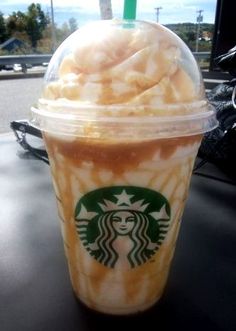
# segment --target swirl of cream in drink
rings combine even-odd
[[[204,93],[198,68],[194,60],[190,61],[193,56],[184,43],[170,31],[158,24],[143,22],[126,23],[117,21],[105,22],[101,21],[78,30],[72,37],[73,47],[60,63],[58,69],[58,79],[48,83],[45,88],[43,98],[50,100],[65,100],[82,104],[99,105],[136,105],[153,106],[167,104],[186,103],[204,99]]]

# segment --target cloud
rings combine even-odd
[[[216,0],[141,0],[137,0],[137,18],[139,19],[156,20],[156,16],[155,7],[163,7],[160,11],[160,23],[167,24],[167,23],[190,22],[196,22],[197,15],[196,11],[200,9],[204,10],[203,15],[203,21],[206,22],[214,23]],[[92,15],[95,17],[99,17],[99,0],[53,0],[54,7],[55,21],[62,25],[63,21],[63,14],[68,17],[68,15],[72,16],[79,20],[83,20],[82,16]],[[34,2],[34,0],[1,0],[1,11],[6,15],[18,10],[25,11],[30,3]],[[121,18],[123,14],[123,0],[112,0],[113,13],[115,17]],[[35,2],[39,2],[44,10],[50,10],[50,0],[35,0]]]
[[[78,7],[85,8],[89,9],[89,10],[93,8],[96,9],[98,6],[99,1],[95,0],[85,0],[87,1],[81,0],[53,0],[53,4],[55,7],[69,7],[67,6],[74,7]],[[24,5],[28,6],[33,2],[42,4],[40,5],[42,6],[50,6],[50,0],[1,0],[1,5],[7,6],[7,5],[11,6],[12,5]],[[65,5],[66,2],[66,6]]]

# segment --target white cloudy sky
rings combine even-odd
[[[214,23],[215,14],[216,0],[137,0],[137,19],[146,19],[155,20],[156,18],[154,7],[162,7],[160,14],[160,22],[164,24],[182,22],[196,22],[196,11],[200,9],[204,10],[203,14],[204,22]],[[99,11],[98,0],[53,0],[55,15],[55,21],[62,24],[63,17],[73,17],[82,19],[83,14],[87,17],[93,17],[90,15],[99,15]],[[6,15],[10,14],[13,11],[21,10],[22,11],[26,10],[27,6],[33,2],[40,3],[43,9],[49,10],[50,6],[50,0],[0,0],[0,10]],[[122,17],[123,5],[123,0],[112,0],[112,4],[114,16],[118,17]]]

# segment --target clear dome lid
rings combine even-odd
[[[50,61],[45,77],[43,93],[38,103],[38,107],[32,109],[33,123],[44,130],[53,131],[59,130],[65,134],[79,134],[83,136],[96,137],[117,136],[117,132],[125,139],[132,136],[159,137],[172,137],[202,133],[211,130],[217,126],[217,122],[214,111],[205,98],[205,92],[202,77],[194,56],[182,40],[171,31],[157,23],[138,21],[111,20],[94,22],[79,29],[66,39],[57,50]]]
[[[140,21],[128,21],[112,20],[110,21],[97,21],[79,29],[66,39],[57,50],[50,61],[45,77],[43,96],[44,102],[51,101],[62,104],[89,106],[113,105],[138,106],[162,107],[165,105],[196,102],[205,99],[204,89],[201,74],[194,57],[189,49],[179,37],[166,28],[156,23]]]

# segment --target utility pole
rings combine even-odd
[[[200,31],[200,25],[203,20],[203,16],[202,14],[203,10],[199,10],[195,12],[198,13],[197,19],[196,20],[197,24],[196,39],[196,46],[195,51],[198,52],[199,41]]]
[[[162,7],[157,7],[153,9],[157,10],[156,11],[156,21],[159,22],[159,19],[160,9],[161,11]]]
[[[51,6],[51,37],[52,41],[51,39],[52,44],[51,49],[52,49],[52,53],[54,53],[56,45],[56,41],[55,28],[54,15],[53,0],[50,0]]]
[[[100,13],[102,21],[103,20],[108,20],[113,18],[112,9],[112,7],[111,0],[99,0]]]

